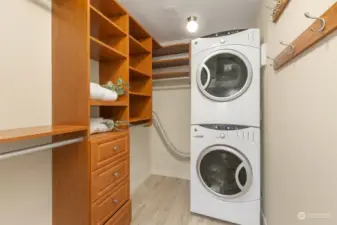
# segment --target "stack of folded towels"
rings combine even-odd
[[[112,120],[100,118],[91,118],[90,121],[90,134],[99,133],[108,132],[114,129],[115,125],[114,121]]]
[[[112,101],[116,101],[118,97],[118,94],[114,91],[107,89],[103,87],[98,84],[94,83],[90,83],[90,95],[91,99],[95,100]]]

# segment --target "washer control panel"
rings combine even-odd
[[[250,128],[247,126],[235,125],[219,124],[202,124],[204,125],[199,125],[201,126],[209,129],[218,130],[231,131],[236,130],[240,130]]]

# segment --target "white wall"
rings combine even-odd
[[[0,130],[23,127],[45,125],[51,125],[51,13],[47,8],[43,8],[27,0],[2,1],[0,9],[0,25],[1,29],[0,44],[0,100],[1,104],[0,113]],[[46,225],[51,224],[51,152],[43,152],[1,161],[0,162],[0,224],[17,225]],[[0,151],[8,150],[8,145],[0,145]]]
[[[151,144],[150,128],[139,127],[135,127],[130,129],[130,164],[131,162],[130,169],[130,181],[131,195],[136,190],[138,186],[144,182],[150,175],[151,164],[150,157],[150,142]]]
[[[336,101],[337,67],[336,61],[337,53],[337,36],[336,32],[328,38],[286,67],[276,73],[269,66],[264,73],[263,83],[264,89],[264,104],[263,108],[264,118],[263,134],[264,138],[264,160],[263,202],[267,225],[337,225],[337,180],[336,165],[337,153],[336,148],[337,122],[336,118],[337,112],[337,105]],[[262,6],[262,11],[260,23],[264,31],[265,39],[268,44],[268,55],[274,58],[283,48],[278,41],[290,42],[303,32],[313,21],[305,18],[303,14],[307,11],[314,15],[319,16],[337,1],[333,0],[322,0],[318,1],[298,0],[291,2],[276,25],[269,22],[265,15],[271,13]],[[306,212],[307,218],[303,221],[298,219],[298,212]],[[271,3],[266,0],[262,3]]]
[[[172,142],[180,151],[189,153],[190,151],[190,89],[173,89],[171,90],[157,90],[153,92],[153,108],[157,113],[168,136]],[[154,127],[152,127],[151,132],[151,173],[154,174],[185,179],[189,179],[190,169],[190,164],[189,160],[184,160],[178,159],[169,153],[167,149],[163,143]],[[167,83],[162,83],[167,87],[173,86]]]

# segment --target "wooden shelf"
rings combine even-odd
[[[173,78],[188,77],[190,76],[190,72],[167,72],[163,73],[159,73],[153,74],[152,78],[155,79],[160,79]]]
[[[135,68],[130,66],[129,68],[130,72],[130,76],[132,76],[137,77],[135,76],[142,77],[150,77],[152,76],[148,74]]]
[[[165,59],[153,60],[153,67],[154,69],[161,68],[171,67],[180,66],[189,65],[189,57],[178,57],[180,58]]]
[[[161,44],[157,41],[154,39],[153,40],[153,44],[152,42],[153,49],[158,49],[162,48]]]
[[[120,5],[120,4],[113,0],[109,1],[105,0],[90,0],[90,4],[96,8],[106,16],[110,18],[111,17],[117,17],[125,15],[127,12],[124,8],[124,7]]]
[[[148,117],[148,118],[135,117],[131,117],[129,121],[131,123],[144,122],[150,120],[152,119]]]
[[[129,28],[130,26],[130,36],[131,36],[138,40],[148,38],[151,36],[148,33],[134,18],[130,17],[129,22],[130,20]]]
[[[127,35],[124,31],[103,14],[94,7],[90,5],[90,30],[91,36],[93,36],[97,38],[105,39],[111,37],[122,37]]]
[[[114,101],[109,101],[95,100],[89,99],[89,105],[92,106],[124,106],[124,107],[128,106],[128,102],[124,101],[118,101],[120,100]]]
[[[120,59],[125,59],[128,57],[127,56],[113,48],[106,44],[93,37],[90,37],[90,55],[91,59],[93,59],[97,61],[110,61]]]
[[[84,126],[68,125],[56,125],[54,126],[48,126],[32,127],[15,129],[7,130],[0,131],[0,143],[4,143],[9,142],[25,140],[44,137],[72,133],[80,131],[86,131],[88,127]]]
[[[130,54],[136,54],[147,53],[151,53],[151,51],[150,51],[143,46],[140,42],[131,36],[129,36],[130,44]]]
[[[129,94],[132,96],[138,96],[147,97],[151,97],[151,93],[138,92],[134,91],[130,91]]]
[[[190,45],[189,43],[187,44],[178,44],[166,46],[163,46],[162,48],[154,50],[153,53],[153,57],[157,57],[171,55],[185,53],[189,53],[189,49]]]

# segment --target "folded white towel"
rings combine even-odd
[[[114,128],[111,125],[112,124],[114,124],[114,121],[112,120],[100,118],[90,118],[90,134],[99,133],[107,132],[112,130]],[[110,124],[110,127],[109,125]]]
[[[118,94],[116,92],[102,87],[103,90],[104,88],[103,93],[103,95],[102,100],[107,101],[116,101],[118,97]]]
[[[90,134],[99,133],[107,132],[111,130],[104,124],[91,124],[90,127]]]
[[[118,95],[116,92],[105,88],[96,83],[92,83],[91,81],[90,86],[90,95],[91,99],[97,100],[112,101],[116,101],[118,97]]]
[[[94,83],[90,83],[90,95],[91,99],[97,100],[101,100],[102,99],[104,95],[104,91],[102,87],[98,84]]]

